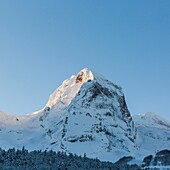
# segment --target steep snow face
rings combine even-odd
[[[153,113],[147,113],[145,114],[137,115],[133,115],[133,119],[135,123],[135,127],[137,128],[137,139],[136,141],[138,148],[142,151],[140,152],[146,155],[147,155],[155,153],[157,151],[170,148],[170,122],[159,116]]]
[[[135,138],[136,134],[133,121],[127,107],[122,89],[118,86],[109,81],[99,74],[88,69],[83,69],[75,76],[73,76],[65,81],[63,83],[50,97],[49,101],[43,110],[38,113],[40,125],[45,132],[45,136],[50,142],[47,148],[51,148],[55,150],[62,150],[68,153],[71,152],[79,154],[86,154],[91,157],[97,157],[103,160],[107,160],[114,161],[112,156],[114,153],[114,159],[119,159],[123,155],[130,155],[135,148]]]
[[[80,145],[82,152],[86,152],[87,148],[82,147],[87,144],[92,145],[91,154],[96,154],[96,152],[100,154],[104,151],[110,152],[116,149],[123,150],[129,152],[134,149],[135,145],[135,131],[132,119],[127,107],[121,88],[115,85],[107,80],[94,80],[86,83],[82,86],[79,92],[74,99],[68,108],[69,113],[66,119],[64,127],[63,139],[63,144],[70,152],[76,148],[76,145]],[[97,140],[99,145],[95,145]]]
[[[118,157],[114,156],[115,160],[121,156],[119,155],[130,155],[135,148],[135,142],[136,134],[133,121],[129,111],[128,110],[123,93],[121,87],[118,86],[109,81],[102,76],[94,72],[87,69],[84,69],[75,77],[71,79],[71,89],[69,85],[69,92],[74,91],[71,96],[74,94],[74,98],[70,98],[70,99],[65,108],[61,108],[63,109],[58,112],[57,104],[53,105],[53,110],[49,109],[48,114],[43,120],[42,124],[46,129],[50,129],[51,134],[50,136],[53,140],[55,135],[60,133],[59,141],[54,140],[52,143],[61,149],[67,152],[71,152],[79,154],[87,153],[88,156],[94,157],[98,157],[102,159],[108,160],[109,156],[113,162],[112,153]],[[49,121],[53,124],[50,120],[56,120],[56,125],[49,127]],[[76,87],[78,87],[78,90],[72,90]],[[61,130],[56,132],[56,129],[60,129]],[[67,88],[62,91],[67,91]],[[65,95],[65,92],[61,93]]]
[[[46,107],[53,108],[51,107],[55,107],[56,110],[61,110],[67,106],[69,105],[72,100],[76,95],[80,89],[80,88],[82,85],[83,84],[90,80],[94,80],[95,76],[92,72],[92,71],[86,68],[79,72],[77,76],[70,76],[72,77],[64,81],[60,87],[51,95],[47,104],[46,103]],[[96,75],[96,77],[100,77],[98,76]]]

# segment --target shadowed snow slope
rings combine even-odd
[[[170,148],[170,122],[159,116],[154,113],[148,113],[144,114],[138,115],[133,115],[133,119],[135,122],[135,126],[137,130],[137,138],[136,142],[139,149],[140,148],[142,154],[148,155],[149,154],[153,154],[157,151]]]
[[[94,71],[85,68],[78,73],[77,76],[72,76],[63,82],[61,86],[51,95],[45,107],[41,110],[25,116],[11,115],[4,113],[0,113],[0,146],[5,149],[12,148],[22,148],[24,145],[26,149],[31,150],[39,149],[44,150],[50,150],[70,152],[83,155],[85,152],[87,156],[95,158],[96,156],[100,159],[114,162],[123,156],[128,156],[128,155],[141,157],[150,151],[154,152],[154,149],[148,149],[153,137],[149,136],[151,131],[154,137],[155,128],[161,129],[164,134],[164,138],[170,136],[168,131],[170,124],[156,116],[153,120],[154,115],[148,118],[145,114],[146,121],[140,116],[133,117],[136,123],[134,122],[126,104],[125,98],[121,88]],[[163,148],[170,147],[169,143],[160,137],[164,144]],[[160,141],[156,149],[163,146]]]

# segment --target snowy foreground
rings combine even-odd
[[[0,112],[0,148],[7,150],[10,148],[22,149],[23,146],[30,151],[37,150],[46,151],[44,150],[62,151],[68,153],[75,153],[78,155],[84,155],[85,152],[88,158],[97,158],[103,161],[109,161],[114,162],[118,161],[121,157],[128,156],[134,157],[133,161],[140,165],[144,158],[149,155],[154,155],[158,151],[168,149],[170,148],[170,122],[153,113],[149,113],[141,115],[131,115],[126,104],[125,98],[121,87],[114,84],[99,74],[86,68],[80,71],[76,76],[72,76],[63,82],[61,86],[51,95],[47,104],[42,110],[24,116],[18,115],[11,115],[6,113]]]

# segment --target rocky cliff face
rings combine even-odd
[[[134,123],[131,116],[126,104],[125,98],[121,88],[94,72],[94,74],[91,70],[85,69],[80,71],[77,76],[71,78],[71,85],[68,79],[64,85],[67,89],[62,90],[63,93],[58,97],[55,96],[59,95],[56,93],[58,90],[51,95],[50,102],[53,103],[52,99],[60,98],[59,102],[63,104],[64,108],[58,108],[57,103],[51,107],[48,103],[47,105],[49,109],[48,116],[44,116],[48,113],[43,113],[41,117],[44,117],[42,124],[44,128],[45,127],[51,129],[51,139],[55,135],[60,135],[58,142],[54,141],[56,146],[67,152],[74,152],[78,154],[82,154],[85,153],[90,156],[94,157],[95,156],[99,157],[103,155],[110,155],[115,153],[119,156],[123,154],[130,154],[135,148],[136,131],[135,130]],[[52,126],[52,130],[49,126],[49,120],[54,120],[54,115],[61,115],[60,119],[56,118],[55,119],[58,126]],[[59,129],[61,130],[58,134],[55,129]],[[71,92],[73,94],[69,97],[68,97]],[[75,98],[70,98],[73,96]]]
[[[135,130],[133,121],[126,105],[125,99],[120,87],[117,86],[106,80],[100,80],[96,79],[88,81],[84,84],[83,84],[78,93],[72,101],[68,108],[69,113],[65,122],[65,132],[62,139],[64,145],[68,150],[72,150],[72,146],[77,144],[82,145],[82,153],[88,149],[83,147],[86,144],[91,145],[93,152],[99,152],[103,151],[110,152],[116,149],[121,149],[125,151],[130,152],[135,146]]]

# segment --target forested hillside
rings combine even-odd
[[[122,170],[123,169],[139,169],[138,167],[133,165],[134,166],[122,165],[122,166],[108,162],[102,162],[97,159],[90,159],[85,156],[87,155],[81,156],[74,155],[72,154],[66,155],[66,153],[62,152],[57,152],[57,153],[51,150],[52,151],[36,151],[28,152],[28,150],[24,149],[20,150],[16,150],[13,148],[14,149],[10,149],[7,151],[1,149],[0,152],[0,169],[3,170],[84,170],[88,169],[93,170],[117,170],[120,166]]]

